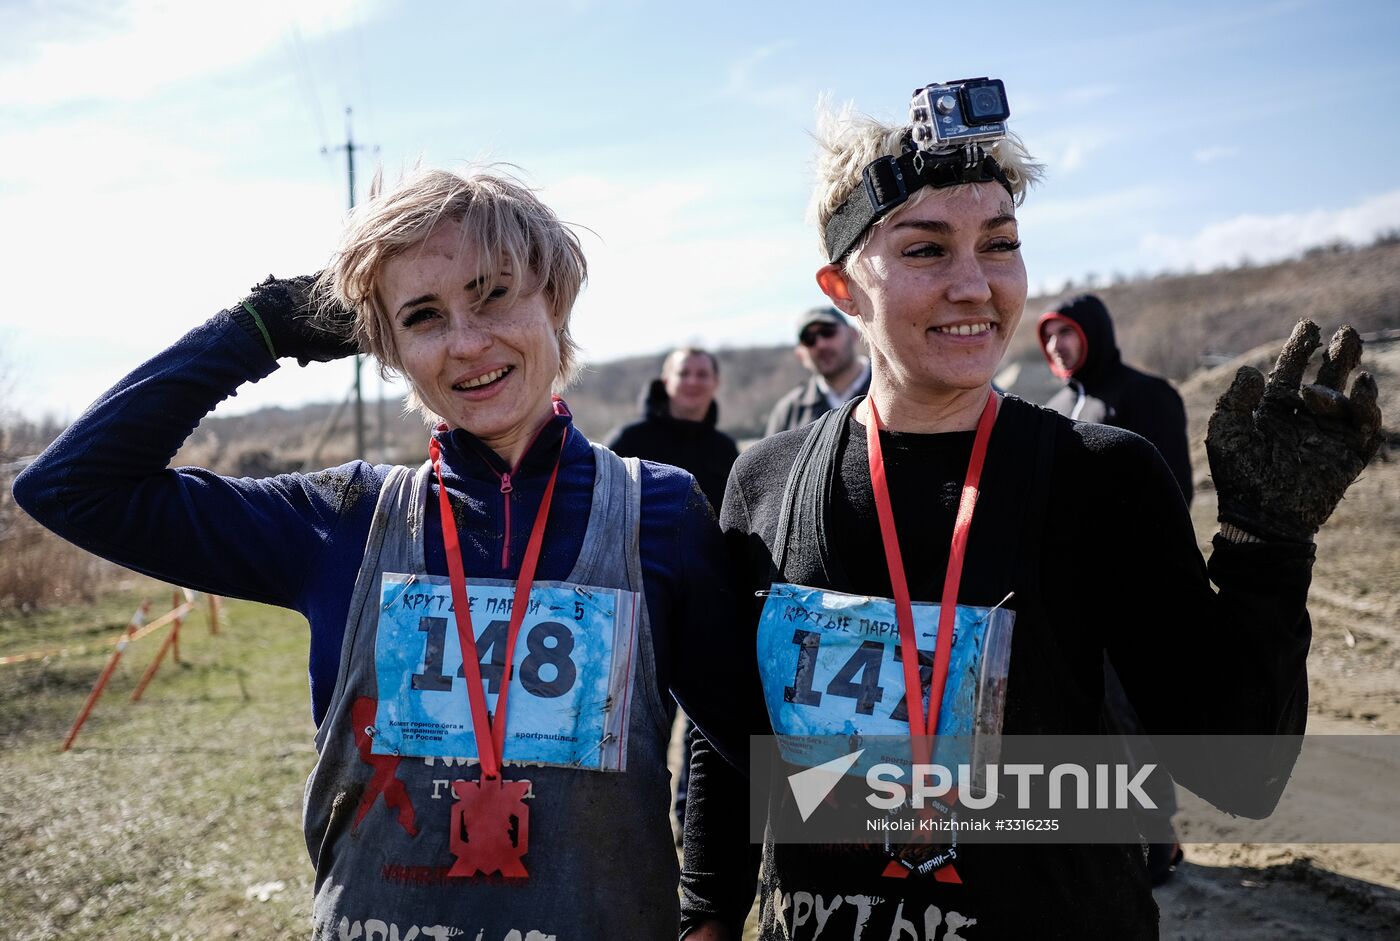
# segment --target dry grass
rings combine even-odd
[[[121,569],[77,548],[48,532],[15,505],[10,490],[13,474],[0,472],[0,580],[0,611],[11,609],[27,610],[79,602],[91,602],[114,581]],[[5,454],[0,450],[0,464],[5,464]]]
[[[5,558],[0,570],[0,609],[13,608],[24,610],[76,602],[91,602],[117,575],[119,569],[55,537],[25,515],[18,512],[10,516],[0,536],[0,553]]]
[[[311,870],[299,833],[301,785],[314,760],[305,678],[306,630],[299,616],[277,609],[233,601],[225,609],[221,636],[210,636],[202,615],[193,617],[182,633],[182,664],[166,663],[139,704],[128,697],[161,641],[158,632],[129,647],[108,689],[70,753],[57,748],[111,650],[0,668],[0,742],[7,770],[0,782],[0,842],[7,850],[0,868],[0,937],[25,939],[276,938],[306,936],[309,926]],[[91,607],[0,619],[3,655],[42,647],[63,637],[95,643],[115,636],[142,598],[168,599],[168,587],[141,578]]]

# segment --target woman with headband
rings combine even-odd
[[[1208,443],[1222,522],[1207,566],[1174,478],[1150,443],[1116,428],[1076,423],[993,389],[992,380],[1024,310],[1028,290],[1016,209],[1041,172],[1014,135],[935,149],[912,127],[889,126],[845,111],[823,120],[814,205],[827,261],[815,275],[822,290],[864,333],[873,366],[870,393],[808,426],[767,438],[742,454],[730,477],[721,525],[730,546],[738,599],[753,599],[734,649],[756,651],[766,709],[750,717],[752,732],[847,744],[806,764],[844,753],[902,736],[911,753],[958,734],[1091,735],[1099,731],[1106,653],[1150,733],[1302,733],[1306,711],[1307,597],[1315,533],[1380,442],[1375,383],[1364,373],[1342,394],[1361,349],[1354,330],[1338,331],[1314,385],[1299,386],[1308,356],[1319,343],[1317,327],[1300,323],[1269,379],[1243,368],[1212,418]],[[1159,919],[1137,843],[987,845],[947,839],[801,844],[784,840],[827,809],[801,798],[787,751],[768,785],[766,830],[758,872],[761,939],[1156,938]],[[752,897],[754,872],[744,829],[748,787],[698,739],[693,757],[682,882],[685,936],[698,939],[736,938]],[[1288,776],[1298,742],[1266,742],[1256,768],[1178,772],[1178,780],[1234,813],[1268,814]]]

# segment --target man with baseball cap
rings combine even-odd
[[[766,427],[766,435],[803,426],[868,391],[871,375],[869,359],[858,351],[859,334],[835,307],[823,306],[808,309],[796,320],[798,343],[795,352],[799,360],[812,375],[808,381],[787,393],[773,408]]]

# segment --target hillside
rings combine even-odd
[[[1400,243],[1351,250],[1312,252],[1308,257],[1268,266],[1235,269],[1200,275],[1163,276],[1094,289],[1112,310],[1125,360],[1180,382],[1203,366],[1212,366],[1286,335],[1299,317],[1312,317],[1326,328],[1348,321],[1364,333],[1400,327]],[[324,404],[295,409],[269,409],[243,416],[206,419],[178,459],[231,473],[256,475],[342,462],[351,458],[354,443],[347,409],[315,459],[308,462],[334,408]],[[768,410],[780,395],[805,377],[789,346],[721,349],[720,426],[739,440],[760,436]],[[567,397],[580,428],[596,441],[639,414],[639,401],[647,381],[657,375],[664,351],[590,365]],[[999,383],[1031,401],[1045,401],[1057,386],[1045,365],[1034,338],[1034,323],[1039,314],[1075,291],[1029,298],[1021,326],[1011,343]],[[385,450],[390,460],[416,462],[424,450],[424,427],[416,417],[402,415],[399,402],[386,405]],[[371,456],[380,459],[377,403],[366,403]],[[1398,414],[1393,410],[1386,412],[1393,427]]]
[[[1306,316],[1318,322],[1330,336],[1330,328],[1349,322],[1364,334],[1400,326],[1400,244],[1391,243],[1344,251],[1316,251],[1303,258],[1268,266],[1231,269],[1203,275],[1165,276],[1094,289],[1113,314],[1118,340],[1126,361],[1165,376],[1178,384],[1203,366],[1214,366],[1267,342],[1286,337],[1297,320]],[[1029,299],[1026,314],[1007,354],[1006,367],[1019,364],[1024,375],[1019,376],[1013,390],[1034,401],[1043,401],[1056,385],[1037,347],[1033,327],[1038,315],[1083,288]]]

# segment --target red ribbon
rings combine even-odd
[[[928,763],[928,738],[935,734],[946,681],[956,615],[957,599],[968,537],[990,434],[998,412],[999,400],[995,392],[990,392],[978,423],[955,522],[941,601],[927,716],[925,712],[912,607],[894,521],[879,436],[881,425],[874,399],[867,396],[870,414],[867,430],[868,461],[883,543],[895,601],[911,734],[920,762]]]
[[[507,697],[513,675],[513,661],[519,629],[527,609],[560,463],[568,432],[566,427],[561,437],[558,454],[533,525],[516,584],[505,644],[505,662],[494,717],[487,711],[482,673],[472,623],[458,533],[441,467],[441,448],[436,437],[430,439],[430,458],[438,480],[440,516],[459,641],[464,661],[463,668],[483,779],[490,780],[500,778],[506,731]]]

